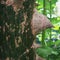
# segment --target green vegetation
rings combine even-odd
[[[59,51],[60,51],[60,17],[59,16],[55,16],[54,8],[56,8],[56,2],[57,2],[57,0],[37,0],[36,2],[40,5],[36,7],[38,9],[38,12],[45,14],[50,20],[54,27],[50,29],[46,29],[45,32],[42,31],[42,33],[38,34],[36,37],[38,38],[39,41],[40,41],[40,45],[42,45],[42,47],[41,48],[37,48],[36,51],[38,55],[46,59],[46,60],[60,60],[60,52]],[[44,45],[42,44],[43,41]],[[44,38],[44,40],[42,38]],[[45,3],[45,6],[44,6]],[[42,33],[44,33],[42,34]],[[43,35],[43,34],[45,34]],[[45,9],[45,10],[44,10]],[[45,13],[44,12],[45,12]],[[53,16],[54,15],[54,16]]]

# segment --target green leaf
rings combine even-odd
[[[56,46],[60,44],[60,40],[57,40],[55,43]]]
[[[48,56],[52,54],[57,55],[58,53],[51,48],[49,47],[43,47],[45,48],[42,47],[37,49],[36,50],[37,54],[43,58],[47,58]]]

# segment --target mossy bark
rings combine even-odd
[[[15,13],[12,7],[13,6],[7,6],[3,4],[0,3],[0,52],[1,56],[0,54],[0,60],[35,60],[35,53],[32,47],[31,49],[31,45],[32,46],[34,39],[34,37],[31,30],[31,21],[33,13],[34,6],[34,2],[36,1],[32,0],[26,0],[23,5],[24,5],[24,9],[21,8],[19,11],[17,15]],[[24,31],[22,34],[22,30],[23,26],[22,28],[21,23],[25,21],[24,16],[25,13],[27,16],[25,24],[26,23],[24,26]]]

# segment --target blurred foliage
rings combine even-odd
[[[59,54],[51,48],[49,47],[40,47],[42,48],[37,48],[36,51],[37,52],[39,56],[46,58],[50,55],[52,54],[57,55]]]
[[[55,6],[56,8],[56,4],[57,0],[46,0],[44,1],[46,1],[46,8],[45,6],[46,10],[46,15],[50,20],[54,27],[50,29],[46,29],[45,34],[45,41],[44,39],[45,46],[41,45],[43,46],[41,48],[37,48],[36,51],[37,54],[42,57],[46,59],[47,60],[60,60],[60,51],[59,53],[60,49],[60,17],[59,17],[54,14],[55,13],[54,10]],[[45,0],[35,0],[37,1],[35,2],[39,4],[40,5],[36,7],[39,13],[43,13],[43,8],[44,10],[43,5],[43,1]],[[40,46],[42,41],[43,36],[42,38],[42,32],[36,36],[39,40],[40,42]],[[50,36],[51,36],[51,37],[50,38]]]

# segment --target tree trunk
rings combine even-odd
[[[36,45],[36,43],[34,47],[33,42],[35,38],[36,34],[37,34],[41,31],[47,28],[51,28],[52,26],[52,25],[49,20],[48,18],[47,20],[47,17],[37,12],[36,8],[34,7],[35,5],[35,0],[6,0],[6,2],[1,2],[5,0],[1,0],[0,3],[0,42],[1,40],[0,45],[0,51],[1,55],[0,60],[37,60],[35,59],[40,60],[42,59],[38,57],[40,56],[35,55],[35,52],[33,48],[35,47],[36,48],[40,46],[41,45]]]
[[[19,11],[17,12],[19,13],[15,13],[15,12],[12,7],[13,6],[6,6],[5,4],[1,4],[1,1],[0,4],[0,42],[1,40],[0,45],[0,52],[1,56],[0,54],[0,60],[35,60],[35,53],[32,47],[31,49],[31,45],[32,46],[34,39],[34,37],[31,30],[31,21],[33,13],[34,3],[36,1],[32,0],[27,0],[25,1],[24,2],[23,7],[21,7]],[[26,24],[24,25],[24,29],[22,32],[22,25],[20,24],[24,21],[27,21],[25,22]],[[24,15],[25,13],[27,17],[25,19]]]

